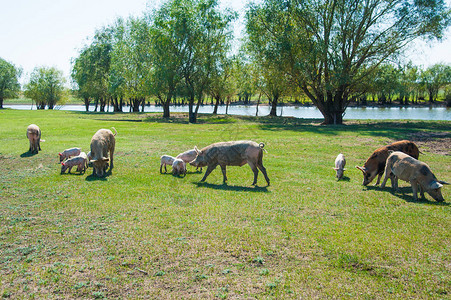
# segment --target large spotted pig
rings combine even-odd
[[[27,137],[29,141],[29,152],[34,153],[38,153],[38,151],[41,151],[40,142],[45,140],[41,140],[41,132],[40,128],[36,125],[32,124],[27,127]]]
[[[368,185],[376,176],[378,176],[377,180],[376,185],[378,185],[383,174],[385,169],[386,161],[389,155],[388,150],[404,152],[418,160],[419,155],[419,151],[417,146],[412,142],[407,140],[403,140],[381,147],[374,151],[372,155],[368,158],[363,167],[357,166],[355,167],[362,171],[364,177],[363,182],[364,186]]]
[[[252,141],[232,141],[230,142],[221,142],[212,144],[200,150],[195,147],[197,154],[196,158],[189,164],[198,167],[203,167],[207,166],[207,169],[201,181],[201,182],[205,181],[208,175],[219,165],[221,166],[223,177],[223,181],[227,182],[226,171],[226,166],[241,166],[248,163],[254,174],[253,186],[257,183],[258,169],[262,172],[268,185],[270,185],[270,179],[268,178],[266,170],[262,162],[264,144],[262,143],[258,144]]]
[[[428,165],[402,152],[396,151],[390,151],[391,154],[388,157],[385,169],[385,177],[380,187],[384,188],[388,178],[391,179],[392,188],[398,191],[398,179],[410,182],[413,192],[413,196],[416,201],[418,199],[417,194],[419,188],[421,197],[424,198],[424,190],[437,201],[442,202],[444,199],[441,193],[441,188],[446,182],[437,180],[435,176]]]
[[[92,159],[90,161],[93,167],[93,175],[100,177],[104,177],[109,161],[110,163],[110,170],[112,170],[114,166],[113,163],[113,156],[115,148],[115,136],[117,132],[113,126],[115,133],[114,135],[111,130],[105,129],[101,129],[96,132],[91,140],[90,150]],[[110,157],[107,156],[109,151]]]

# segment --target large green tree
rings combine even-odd
[[[445,5],[443,0],[414,1],[410,0],[288,0],[284,1],[272,0],[264,0],[263,3],[251,5],[246,14],[246,27],[250,40],[259,46],[260,56],[272,61],[297,84],[312,101],[323,115],[325,124],[341,124],[345,110],[352,96],[357,93],[357,89],[373,72],[378,65],[402,51],[407,44],[420,37],[440,39],[450,22],[450,10]]]
[[[437,99],[440,88],[442,88],[450,84],[451,84],[451,66],[443,64],[434,64],[423,71],[421,76],[422,78],[421,80],[429,95],[429,100],[432,104]]]
[[[17,97],[18,93],[20,90],[20,84],[18,80],[21,75],[21,69],[16,67],[12,64],[5,60],[0,57],[0,109],[3,108],[3,103],[4,99],[8,98]]]
[[[25,86],[25,96],[30,98],[35,101],[38,109],[45,109],[46,105],[48,106],[48,109],[53,109],[56,103],[63,99],[65,95],[64,90],[64,86],[65,80],[62,71],[58,70],[53,67],[40,67],[34,69],[30,76],[30,80]]]

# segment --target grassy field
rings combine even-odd
[[[358,121],[341,126],[318,126],[320,121],[285,118],[218,117],[201,115],[198,124],[188,124],[183,114],[164,122],[158,114],[92,114],[62,111],[30,111],[0,110],[0,295],[6,298],[75,298],[242,299],[321,299],[334,298],[385,299],[389,298],[450,299],[451,292],[451,186],[445,186],[442,190],[446,203],[436,203],[431,197],[415,202],[409,184],[400,181],[401,193],[392,193],[391,189],[361,185],[363,175],[353,166],[362,164],[375,149],[395,140],[411,139],[417,142],[421,151],[420,159],[426,161],[439,179],[451,181],[451,122],[392,122]],[[205,183],[199,182],[203,175],[190,166],[185,178],[159,173],[159,157],[163,154],[175,155],[194,146],[203,147],[213,142],[247,139],[266,143],[263,161],[272,183],[268,188],[260,172],[257,187],[251,186],[253,175],[248,166],[227,168],[228,184],[223,186],[220,168],[212,172]],[[111,175],[101,179],[93,178],[91,168],[84,174],[61,174],[57,152],[76,145],[88,152],[91,137],[99,128],[117,128],[115,166]],[[35,155],[29,155],[25,128],[33,122],[42,129],[42,151]],[[343,181],[336,181],[333,168],[334,158],[341,152],[347,157],[347,169]]]

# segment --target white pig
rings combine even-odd
[[[74,147],[74,148],[65,149],[63,152],[59,153],[58,153],[60,160],[60,162],[71,157],[80,155],[81,149],[81,148]]]
[[[160,173],[162,173],[162,168],[164,165],[165,171],[166,173],[167,171],[166,165],[170,165],[172,166],[175,159],[174,157],[167,155],[162,155],[160,158]]]
[[[336,172],[336,176],[338,179],[339,180],[343,178],[344,172],[346,169],[344,168],[346,164],[346,160],[343,154],[341,153],[336,157],[335,161],[335,165],[334,169]]]
[[[173,175],[179,175],[183,174],[186,175],[186,166],[185,162],[181,159],[176,159],[178,158],[174,159],[172,166],[172,171]]]

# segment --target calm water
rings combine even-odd
[[[346,109],[345,119],[399,119],[422,120],[440,120],[451,121],[451,108],[439,107],[430,108],[424,107],[392,107],[388,108],[370,107],[365,108],[357,107],[351,107]],[[277,108],[277,116],[290,116],[298,118],[313,118],[322,119],[322,115],[316,107],[304,107],[285,106]],[[255,116],[256,112],[256,106],[232,105],[228,109],[228,113],[232,115],[240,115]],[[55,109],[74,111],[83,111],[86,109],[81,105],[66,105],[56,107]],[[32,109],[36,109],[36,106],[24,105],[4,105],[5,108],[22,109],[27,110]],[[145,106],[145,112],[164,112],[161,106],[152,106]],[[188,112],[188,106],[171,106],[170,112]],[[200,106],[199,113],[211,113],[213,110],[213,106],[209,105]],[[268,115],[270,110],[270,106],[260,106],[258,116]],[[218,114],[225,114],[226,107],[221,105],[218,109]],[[124,107],[123,111],[128,113],[129,107]],[[90,111],[94,111],[94,106],[90,106]],[[109,106],[109,111],[112,112],[113,108]]]

